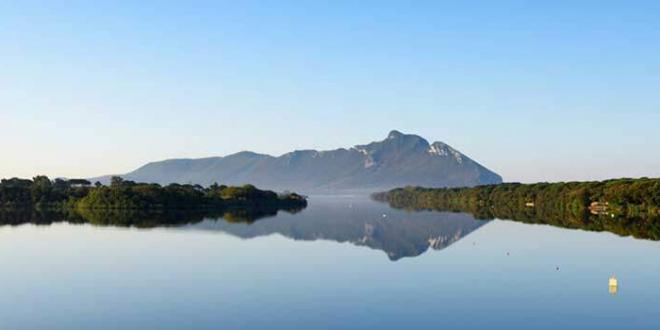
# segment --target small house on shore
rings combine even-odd
[[[590,212],[597,215],[604,214],[608,214],[609,208],[609,203],[607,202],[592,202],[589,207]]]

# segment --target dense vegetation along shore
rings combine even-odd
[[[532,223],[543,223],[562,227],[601,231],[608,231],[625,236],[630,235],[641,238],[660,239],[660,179],[639,178],[641,179],[614,179],[605,181],[545,183],[528,184],[512,183],[478,186],[470,188],[429,188],[413,187],[399,188],[372,195],[375,200],[387,202],[393,207],[411,210],[430,210],[464,212],[470,213],[481,219],[499,218]]]
[[[108,187],[97,182],[93,187],[89,181],[80,179],[66,180],[59,179],[51,180],[45,176],[37,176],[31,180],[14,178],[0,180],[0,209],[66,209],[89,210],[187,210],[241,208],[293,208],[301,208],[307,205],[306,198],[294,193],[277,194],[271,191],[261,190],[251,185],[237,187],[214,184],[210,186],[172,184],[165,186],[154,184],[138,183],[117,177],[113,177]]]

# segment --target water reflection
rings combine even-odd
[[[481,208],[462,210],[471,213],[461,213],[442,209],[392,203],[388,204],[375,202],[365,197],[312,197],[307,209],[285,209],[269,208],[154,212],[86,210],[73,212],[35,211],[0,211],[0,225],[18,225],[26,223],[48,225],[56,222],[87,223],[98,226],[134,227],[139,228],[173,227],[189,230],[218,231],[246,239],[276,234],[295,240],[327,240],[367,247],[385,252],[390,260],[419,256],[429,249],[440,250],[449,246],[495,218],[506,219],[533,224],[548,224],[556,227],[611,232],[619,235],[656,240],[660,239],[660,221],[655,218],[619,218],[587,213],[578,216],[552,210],[526,207],[521,209],[501,208]]]
[[[164,227],[177,227],[188,230],[218,231],[246,239],[276,234],[295,240],[327,240],[367,247],[385,252],[390,260],[394,261],[406,257],[412,257],[420,255],[429,249],[439,250],[447,247],[488,222],[477,220],[467,214],[429,212],[413,213],[392,209],[386,205],[371,201],[367,198],[354,198],[318,197],[310,199],[310,205],[303,213],[301,209],[288,209],[281,213],[276,209],[237,209],[218,211],[143,212],[107,211],[57,212],[35,211],[0,212],[0,225],[18,225],[26,223],[48,225],[55,222],[84,223],[100,226],[111,226],[145,228]]]
[[[448,209],[429,201],[414,202],[388,201],[389,206],[398,209],[411,211],[464,212],[472,214],[475,218],[488,220],[497,219],[503,219],[532,224],[545,224],[563,228],[602,232],[610,232],[622,236],[630,236],[641,239],[660,240],[660,215],[641,214],[633,217],[615,216],[605,212],[592,212],[588,210],[581,212],[573,212],[569,210],[552,207],[543,208],[534,206],[516,207],[510,205],[490,206],[470,205],[463,209]]]
[[[8,329],[290,329],[398,329],[444,325],[452,329],[482,329],[490,327],[513,329],[660,329],[657,307],[660,303],[660,283],[656,280],[660,269],[660,250],[655,242],[548,226],[533,226],[513,221],[480,221],[467,214],[389,209],[389,205],[352,198],[320,198],[312,196],[308,208],[295,214],[279,211],[274,215],[259,218],[231,215],[173,215],[125,220],[93,220],[97,223],[46,225],[54,221],[77,221],[43,215],[6,216],[2,220],[6,225],[0,228],[0,329]],[[616,296],[610,296],[608,278],[617,277]],[[10,226],[33,221],[42,225]],[[127,225],[149,229],[124,229]]]
[[[32,209],[0,210],[0,225],[19,225],[28,223],[40,225],[48,225],[59,222],[77,223],[81,224],[86,223],[99,226],[134,227],[139,228],[175,227],[193,224],[201,222],[208,218],[219,219],[232,223],[252,223],[260,219],[276,216],[280,210],[292,214],[299,212],[304,208],[287,208],[279,209],[275,207],[261,207],[257,208],[236,208],[205,210],[164,210],[152,211],[130,210],[98,210],[92,209],[70,210],[38,210]]]
[[[487,221],[477,220],[467,214],[427,212],[413,213],[392,209],[385,205],[371,201],[367,198],[311,198],[309,207],[305,211],[293,216],[284,214],[272,220],[256,222],[250,225],[234,225],[221,221],[208,221],[197,224],[195,228],[206,230],[218,230],[238,237],[249,238],[274,234],[279,234],[295,240],[330,240],[338,242],[346,242],[356,245],[384,251],[390,260],[394,261],[406,257],[412,257],[420,255],[429,249],[440,250],[447,247],[487,223]]]

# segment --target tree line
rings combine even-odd
[[[531,184],[511,183],[478,186],[469,188],[432,188],[412,187],[400,188],[372,195],[377,200],[388,202],[393,207],[412,210],[430,210],[464,212],[470,213],[481,219],[499,218],[532,223],[543,223],[568,228],[602,231],[608,231],[625,236],[630,235],[641,238],[660,239],[660,179],[646,178],[637,179],[616,179],[601,181],[578,182],[540,183]]]
[[[307,203],[305,197],[294,193],[278,194],[272,191],[261,190],[251,185],[238,186],[230,186],[214,184],[208,187],[188,184],[171,184],[164,186],[158,184],[140,183],[113,176],[109,185],[95,184],[83,179],[73,179],[69,180],[59,179],[52,180],[45,176],[37,176],[31,180],[16,178],[0,180],[0,208],[8,209],[15,208],[61,208],[117,210],[202,209],[213,209],[233,207],[304,207]]]

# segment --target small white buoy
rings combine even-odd
[[[388,216],[386,214],[382,214],[382,217],[385,218]]]
[[[611,276],[608,283],[609,289],[610,294],[616,294],[618,290],[618,280],[615,276]]]
[[[613,276],[609,278],[609,286],[618,286],[618,279],[614,276]]]

